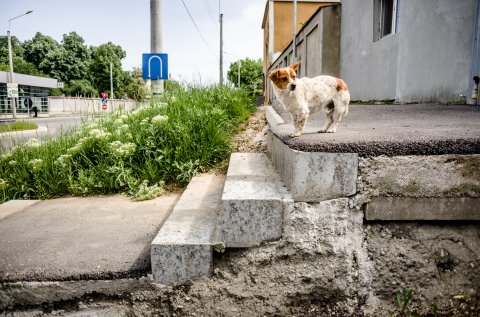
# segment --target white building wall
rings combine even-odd
[[[400,13],[399,32],[374,42],[374,0],[342,0],[341,44],[340,55],[340,75],[348,84],[353,100],[377,100],[394,99],[400,102],[427,101],[438,101],[443,102],[461,99],[467,92],[471,59],[476,0],[398,0]]]

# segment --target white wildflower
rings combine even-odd
[[[6,180],[2,179],[0,179],[0,190],[3,190],[7,188],[8,186],[8,182]]]
[[[94,123],[91,123],[85,126],[86,129],[88,130],[93,129],[97,129],[98,127],[98,123],[92,122]]]
[[[94,139],[107,139],[110,135],[111,137],[111,133],[103,131],[104,130],[98,129],[93,129],[89,132],[89,136]]]
[[[115,126],[116,125],[122,125],[123,124],[123,120],[119,118],[120,119],[117,119],[113,122]]]
[[[6,161],[11,159],[12,158],[12,154],[8,153],[10,154],[4,154],[0,155],[0,161]]]
[[[160,115],[158,115],[152,118],[152,124],[153,124],[157,126],[161,126],[164,122],[168,121],[168,116]]]
[[[43,165],[43,160],[41,159],[32,159],[27,163],[29,167],[32,171],[37,171],[41,170],[41,169]]]
[[[36,148],[40,146],[41,144],[41,143],[38,139],[34,138],[30,138],[24,145],[27,147]]]
[[[8,163],[11,167],[12,165],[12,167],[17,165],[18,163],[18,162],[14,160],[10,160]]]
[[[120,118],[123,122],[124,121],[128,119],[128,116],[125,114],[121,114],[123,115],[119,116],[119,120]]]
[[[133,143],[123,143],[119,141],[114,141],[109,144],[111,149],[117,155],[123,157],[127,157],[131,155],[132,155],[136,148],[136,145]]]
[[[69,163],[71,158],[72,158],[72,155],[68,154],[64,154],[57,158],[58,159],[54,162],[57,162],[55,163],[64,167]]]

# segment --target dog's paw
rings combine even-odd
[[[317,132],[319,133],[325,133],[328,131],[326,129],[322,129]]]
[[[336,133],[336,129],[329,129],[325,132],[328,133]]]

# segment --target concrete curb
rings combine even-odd
[[[358,154],[354,153],[335,153],[313,152],[304,152],[292,149],[275,136],[270,130],[267,137],[267,145],[272,161],[292,195],[295,201],[313,202],[344,197],[352,195],[356,193],[356,182],[358,171]]]
[[[212,256],[214,240],[214,232],[218,214],[221,207],[221,196],[225,179],[224,175],[204,174],[193,178],[179,200],[168,218],[151,244],[151,253],[152,273],[156,282],[166,284],[190,279],[211,274]]]
[[[282,236],[283,230],[284,213],[293,204],[293,200],[265,154],[255,153],[233,153],[231,157],[222,199],[223,208],[217,228],[217,239],[224,243],[226,247],[249,247],[257,245],[265,241],[276,240]]]
[[[267,122],[270,127],[273,127],[285,123],[283,119],[280,116],[275,110],[272,106],[266,106],[265,108],[266,112],[266,116]]]

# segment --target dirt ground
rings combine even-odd
[[[241,128],[241,132],[235,136],[234,141],[235,147],[234,145],[235,152],[266,152],[266,133],[268,128],[267,123],[265,116],[265,110],[261,109],[257,109],[257,111],[243,124]]]

